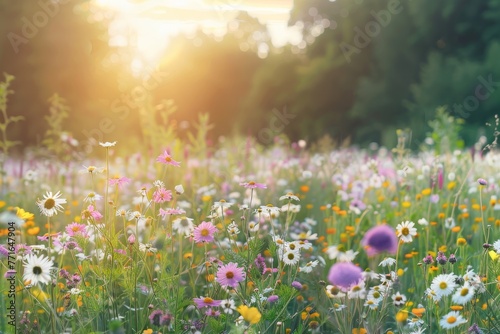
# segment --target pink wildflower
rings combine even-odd
[[[221,286],[236,288],[239,282],[243,281],[245,279],[246,275],[243,268],[239,268],[236,263],[228,263],[228,264],[220,267],[217,273],[217,280]]]
[[[257,183],[253,181],[248,181],[250,182],[244,182],[240,183],[240,185],[246,187],[244,188],[253,189],[257,188],[261,189],[265,189],[268,187],[265,184]]]
[[[193,300],[196,304],[197,308],[210,307],[215,307],[220,306],[220,305],[222,301],[220,300],[213,300],[212,298],[208,297],[203,297],[199,298],[194,298]]]
[[[163,203],[171,200],[172,198],[172,192],[163,188],[160,188],[156,190],[153,195],[153,201],[156,203]]]
[[[201,224],[194,228],[193,233],[194,238],[195,242],[199,243],[200,242],[213,242],[214,240],[214,235],[217,230],[217,228],[210,222],[204,222],[204,220]]]
[[[173,160],[166,150],[159,156],[158,156],[156,161],[167,165],[171,165],[176,167],[180,167],[180,162]]]
[[[109,185],[111,186],[116,185],[121,189],[123,186],[131,181],[132,180],[126,177],[117,177],[109,179]]]

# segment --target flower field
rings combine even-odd
[[[493,147],[483,151],[484,142],[474,148],[438,152],[438,145],[431,143],[416,152],[408,152],[404,136],[394,150],[372,145],[366,149],[335,147],[326,141],[310,147],[304,140],[293,144],[282,138],[266,149],[252,139],[226,139],[212,145],[203,144],[203,130],[190,141],[172,137],[147,143],[149,148],[135,151],[124,141],[102,143],[84,157],[69,150],[49,154],[33,151],[20,160],[13,157],[5,161],[0,206],[0,247],[2,316],[0,333],[152,333],[500,333],[500,155]]]

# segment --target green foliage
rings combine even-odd
[[[447,154],[451,153],[456,149],[463,149],[464,143],[459,134],[464,122],[462,118],[456,118],[448,113],[445,107],[441,107],[436,110],[436,116],[434,120],[429,121],[429,125],[433,131],[428,136],[434,140],[435,148],[437,154]]]
[[[1,171],[3,174],[3,164],[7,156],[10,149],[17,145],[21,144],[21,141],[14,141],[8,140],[7,135],[7,129],[10,124],[16,123],[25,119],[25,116],[9,116],[7,113],[7,107],[8,99],[9,95],[13,93],[13,91],[9,89],[11,83],[14,79],[14,76],[4,73],[5,81],[0,82],[0,108],[2,119],[0,122],[0,132],[1,136],[0,147],[2,154],[0,160],[2,163],[1,167],[2,167]]]

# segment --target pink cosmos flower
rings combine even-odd
[[[78,235],[81,236],[85,237],[87,236],[86,225],[77,223],[75,222],[70,223],[72,224],[67,225],[65,229],[69,236],[73,237]]]
[[[95,209],[93,205],[89,205],[86,210],[82,211],[82,215],[81,215],[83,219],[88,219],[92,218],[97,221],[103,218],[102,214]]]
[[[172,198],[172,192],[163,188],[158,188],[153,194],[153,201],[156,203],[163,203],[171,200]]]
[[[132,180],[126,177],[117,177],[109,179],[109,185],[111,186],[116,185],[121,189],[123,186],[131,181]]]
[[[195,242],[199,243],[200,242],[213,242],[214,240],[214,235],[217,230],[217,228],[210,222],[204,222],[204,220],[201,224],[194,228],[193,233],[194,238]]]
[[[248,181],[250,182],[244,182],[240,183],[240,185],[246,187],[244,188],[253,189],[257,188],[262,189],[266,189],[267,187],[266,185],[261,183],[257,183],[253,181]]]
[[[175,215],[184,214],[187,212],[184,210],[179,208],[175,209],[173,208],[169,208],[165,210],[161,208],[160,208],[159,212],[159,216],[162,216],[162,219],[166,219],[164,218],[168,215]]]
[[[171,165],[176,167],[180,167],[180,162],[173,160],[166,150],[159,156],[158,156],[156,161],[162,163],[166,165]]]
[[[222,300],[213,300],[212,298],[208,297],[202,297],[198,298],[194,298],[193,300],[196,304],[197,308],[210,307],[216,307],[221,305]]]
[[[217,273],[217,280],[221,286],[235,288],[237,287],[239,282],[243,281],[245,279],[246,275],[243,268],[239,268],[236,263],[228,263],[228,264],[220,267]]]

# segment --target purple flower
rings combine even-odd
[[[370,257],[385,251],[391,254],[396,254],[398,246],[398,239],[396,235],[395,230],[391,227],[387,225],[379,225],[368,230],[365,234],[362,240],[362,244],[365,249],[367,253]]]
[[[2,245],[0,245],[0,255],[3,255],[1,256],[7,258],[9,256],[9,252],[7,248],[6,248]]]
[[[257,268],[261,274],[264,274],[266,270],[267,267],[265,262],[265,258],[260,254],[259,253],[254,261],[254,263]]]
[[[262,189],[266,189],[268,187],[265,184],[257,183],[253,181],[248,181],[250,182],[241,182],[240,185],[246,187],[244,188],[253,189],[258,188]]]
[[[198,243],[201,242],[213,242],[214,240],[214,235],[217,230],[217,229],[211,222],[207,222],[203,221],[201,224],[196,227],[195,227],[193,231],[194,241]]]
[[[438,252],[438,254],[436,258],[437,262],[441,265],[445,265],[447,262],[447,258],[444,254],[443,252]]]
[[[269,303],[273,303],[277,301],[278,301],[279,297],[280,296],[274,295],[272,295],[268,297],[267,300]]]
[[[220,267],[217,273],[217,280],[221,286],[236,288],[239,282],[243,281],[245,279],[246,275],[243,268],[238,267],[237,263],[228,263],[228,264]]]
[[[439,194],[432,194],[430,197],[430,202],[433,203],[437,203],[439,200]]]
[[[328,281],[333,285],[339,286],[345,290],[348,290],[351,286],[356,284],[362,280],[362,269],[349,262],[340,262],[333,265],[330,269],[328,276]]]
[[[424,257],[423,262],[428,265],[432,264],[434,261],[433,257],[430,255],[426,255],[428,256]]]
[[[457,259],[453,253],[451,254],[450,255],[448,261],[449,263],[453,264],[457,262]]]
[[[11,270],[7,270],[4,275],[4,277],[8,279],[9,278],[15,277],[16,273],[17,273],[16,270],[9,269]]]
[[[482,334],[484,333],[475,322],[468,330],[468,333],[471,334]]]
[[[149,319],[151,324],[156,326],[160,326],[160,320],[163,315],[163,312],[160,310],[155,310],[150,314]]]
[[[481,178],[480,177],[477,181],[480,185],[485,186],[487,185],[487,181],[485,179]]]
[[[220,306],[220,305],[222,302],[222,300],[213,300],[212,298],[208,297],[202,297],[198,298],[194,298],[193,300],[196,304],[197,308],[210,307],[215,307]]]
[[[298,290],[302,290],[303,287],[301,283],[297,281],[293,281],[291,284],[291,286]]]

